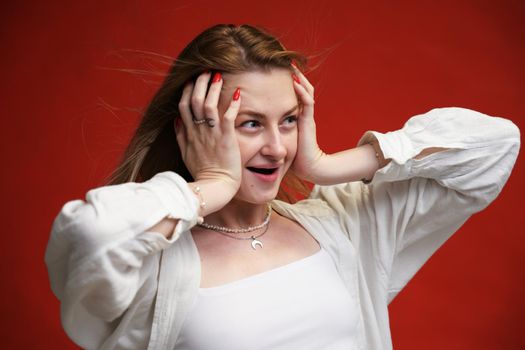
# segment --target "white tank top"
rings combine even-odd
[[[350,297],[328,253],[322,249],[315,254],[280,267],[226,284],[209,288],[200,288],[194,304],[184,324],[175,346],[175,350],[218,350],[299,349],[303,350],[324,349],[343,349],[347,350],[356,348],[356,342],[359,316],[357,301]]]

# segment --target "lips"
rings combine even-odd
[[[263,168],[251,167],[247,167],[247,169],[251,171],[259,174],[268,175],[272,174],[278,169],[276,168]]]
[[[254,167],[250,166],[245,168],[257,177],[256,178],[265,182],[271,182],[276,181],[279,177],[279,166],[275,167],[274,165],[273,167],[267,166],[262,166]]]

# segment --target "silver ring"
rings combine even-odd
[[[201,124],[206,123],[206,119],[199,119],[201,120],[194,118],[192,119],[194,120],[192,120],[194,124],[198,125]]]
[[[209,118],[207,117],[203,119],[197,119],[193,118],[193,123],[196,125],[198,125],[206,123],[208,127],[212,128],[213,127],[215,126],[215,121],[213,118]]]
[[[215,125],[215,120],[212,118],[205,118],[206,124],[207,122],[208,127],[213,128]]]

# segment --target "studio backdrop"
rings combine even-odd
[[[354,146],[366,130],[386,131],[399,129],[408,118],[436,107],[459,106],[510,119],[525,130],[525,4],[521,1],[382,1],[203,1],[130,1],[11,1],[0,5],[1,75],[1,217],[2,281],[0,347],[7,349],[77,349],[61,329],[59,304],[50,289],[43,257],[52,221],[66,201],[83,197],[88,189],[105,184],[106,177],[116,165],[140,117],[176,55],[198,33],[215,23],[254,24],[278,36],[287,48],[307,53],[313,70],[306,74],[316,87],[316,114],[319,144],[328,153]],[[523,156],[519,158],[508,185],[493,205],[473,217],[447,242],[390,305],[394,349],[525,349],[525,335],[522,318],[525,313],[525,241],[523,233],[525,182]]]

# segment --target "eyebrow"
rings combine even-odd
[[[246,109],[244,109],[240,111],[239,110],[238,115],[239,115],[243,114],[252,116],[258,119],[261,119],[266,118],[266,115],[262,113],[257,112],[252,110]],[[289,110],[284,113],[283,116],[284,116],[288,115],[294,111],[299,108],[299,105],[296,105]]]

